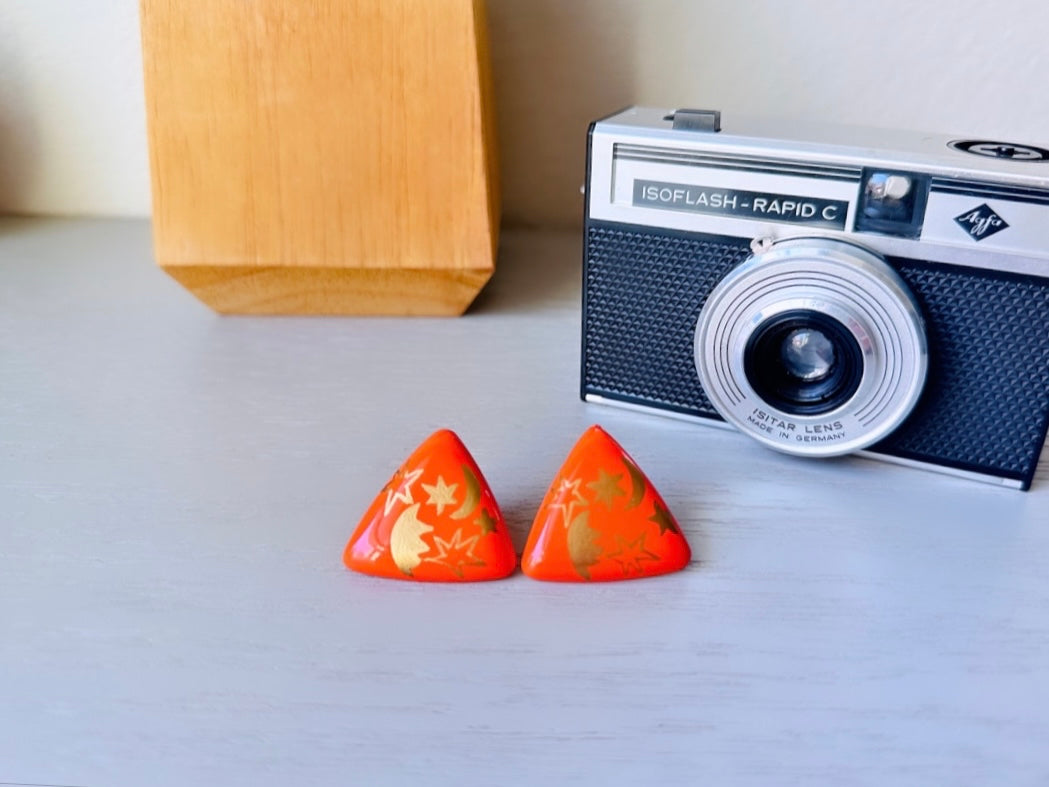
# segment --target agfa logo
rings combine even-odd
[[[980,241],[1010,226],[985,203],[978,207],[967,211],[953,219],[961,227],[975,240]]]

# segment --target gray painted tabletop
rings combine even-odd
[[[579,234],[519,233],[504,236],[498,273],[469,314],[461,319],[244,318],[213,315],[152,264],[147,222],[8,219],[0,222],[0,782],[61,785],[636,784],[1032,785],[1049,783],[1049,458],[1028,494],[863,459],[810,462],[778,455],[734,433],[579,402]],[[519,549],[544,491],[579,433],[600,422],[639,462],[680,520],[695,555],[685,572],[613,584],[544,584],[518,574],[501,582],[451,586],[381,580],[348,572],[340,563],[343,546],[367,504],[416,444],[439,426],[458,431],[491,483]]]

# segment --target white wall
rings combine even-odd
[[[0,0],[0,212],[124,215],[148,215],[149,190],[137,4],[132,0]]]
[[[588,121],[630,103],[713,106],[728,114],[805,115],[833,121],[993,136],[1018,141],[1049,142],[1048,46],[1049,6],[1040,0],[883,0],[876,2],[820,0],[488,0],[501,141],[505,216],[511,224],[576,224],[579,215],[585,129]],[[147,215],[149,202],[136,3],[131,0],[0,0],[0,211]]]

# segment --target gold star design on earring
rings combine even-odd
[[[618,551],[608,554],[609,558],[619,563],[626,577],[632,573],[644,574],[643,562],[657,562],[661,557],[645,548],[645,539],[646,533],[641,533],[638,537],[628,542],[620,535],[616,535]]]
[[[586,498],[579,490],[581,479],[572,480],[562,479],[556,493],[555,499],[565,501],[549,505],[551,509],[560,509],[564,515],[563,524],[566,529],[573,520],[574,509],[580,505],[586,506],[587,502]],[[565,500],[565,496],[571,493],[571,499]]]
[[[455,531],[450,539],[446,540],[439,536],[434,535],[434,545],[438,554],[432,557],[423,557],[423,561],[436,563],[447,566],[458,576],[463,577],[463,566],[482,566],[486,565],[483,560],[479,559],[472,553],[481,535],[475,535],[464,540],[462,536],[462,527]]]
[[[599,469],[599,477],[597,480],[587,484],[588,488],[594,491],[596,500],[604,503],[607,508],[611,508],[617,497],[626,497],[626,492],[619,485],[619,481],[624,477],[622,473],[614,475],[603,469]]]
[[[680,534],[680,530],[675,520],[668,510],[657,501],[654,504],[654,514],[647,519],[651,521],[659,526],[660,535],[664,535],[668,531],[676,534]]]
[[[412,496],[411,489],[412,484],[421,476],[423,470],[419,469],[406,474],[404,474],[399,480],[396,473],[393,480],[398,480],[397,486],[388,490],[386,501],[384,508],[384,514],[388,514],[393,507],[395,502],[402,502],[408,505],[412,505],[415,502]]]
[[[497,520],[484,508],[482,507],[480,517],[473,522],[481,528],[481,535],[486,535],[495,531],[496,530]]]
[[[422,488],[427,492],[428,496],[427,504],[434,505],[438,515],[442,515],[443,511],[446,506],[453,505],[457,502],[454,493],[459,484],[454,484],[448,485],[439,474],[436,485],[425,484],[421,484]]]

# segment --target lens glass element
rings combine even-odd
[[[744,371],[756,394],[769,405],[785,413],[797,415],[817,415],[829,412],[845,404],[859,388],[863,370],[863,356],[857,340],[842,323],[827,314],[808,310],[792,310],[775,315],[757,327],[748,342],[744,355]]]
[[[781,360],[788,373],[803,381],[816,381],[824,378],[830,373],[835,361],[834,345],[821,331],[809,328],[800,328],[792,331],[788,334],[781,348]]]

